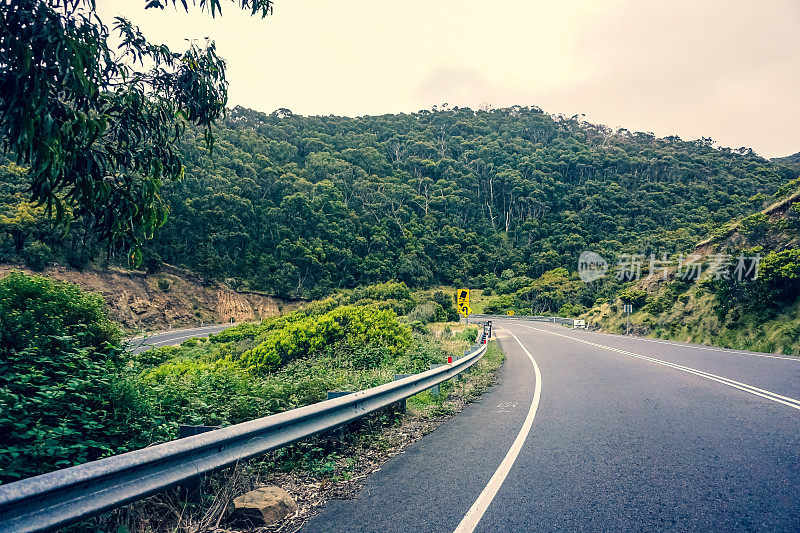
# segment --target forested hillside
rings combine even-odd
[[[622,304],[632,303],[634,312],[629,318],[635,333],[658,337],[685,340],[732,348],[796,355],[800,354],[800,212],[800,178],[788,184],[772,199],[769,207],[725,225],[697,246],[692,252],[705,269],[697,279],[686,279],[686,269],[669,268],[666,277],[657,276],[622,285],[611,297],[596,301],[598,305],[583,316],[608,331],[622,332],[627,321]],[[757,258],[756,270],[748,276],[734,270],[740,257]]]
[[[774,158],[771,161],[774,163],[796,168],[794,169],[800,169],[800,152],[784,157]]]
[[[269,115],[242,108],[233,109],[215,130],[214,153],[209,153],[201,130],[189,130],[180,147],[187,167],[183,181],[165,183],[163,199],[170,209],[167,223],[144,249],[145,265],[154,270],[161,261],[195,270],[213,278],[230,278],[245,287],[285,296],[319,296],[335,289],[395,279],[413,286],[474,284],[493,286],[500,274],[536,278],[557,266],[574,270],[579,253],[587,248],[609,256],[630,251],[646,254],[687,250],[717,225],[757,209],[781,185],[798,176],[791,167],[767,161],[748,149],[716,149],[709,138],[690,142],[592,125],[573,119],[550,116],[535,108],[513,108],[485,112],[454,108],[374,117],[301,117],[283,109]],[[62,240],[36,226],[18,207],[19,216],[0,219],[4,239],[2,253],[7,257],[32,255],[28,229],[58,252]],[[75,222],[65,242],[76,264],[97,253],[98,247],[82,238],[80,221]],[[21,188],[5,184],[5,201],[18,206]],[[14,168],[8,165],[6,175],[13,178]]]

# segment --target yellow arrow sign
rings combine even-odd
[[[456,294],[457,300],[457,308],[459,312],[462,316],[467,317],[472,313],[472,311],[469,305],[469,289],[459,289]]]

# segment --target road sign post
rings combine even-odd
[[[624,307],[624,311],[626,314],[626,335],[629,335],[630,327],[630,315],[632,311],[632,304],[625,304]]]

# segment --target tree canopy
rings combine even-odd
[[[609,129],[547,114],[536,108],[513,108],[488,112],[463,109],[372,117],[301,117],[283,109],[270,115],[236,107],[214,131],[218,141],[213,157],[208,152],[199,133],[181,143],[188,179],[167,185],[164,195],[171,212],[170,220],[146,249],[146,255],[222,278],[233,278],[250,287],[288,296],[314,296],[334,289],[394,279],[416,286],[476,282],[488,285],[505,270],[534,279],[555,267],[574,269],[581,250],[592,249],[609,258],[620,253],[685,252],[710,229],[749,212],[796,173],[759,157],[750,150],[715,149],[707,139],[691,141]]]
[[[184,53],[174,53],[164,45],[150,43],[139,29],[123,18],[116,18],[111,29],[96,14],[95,0],[16,0],[0,2],[0,136],[3,148],[19,164],[27,168],[28,192],[32,201],[63,225],[76,216],[86,221],[86,227],[110,247],[132,251],[134,263],[138,262],[141,242],[163,224],[167,210],[159,195],[163,181],[180,178],[184,168],[175,146],[186,123],[200,128],[209,147],[212,143],[211,124],[224,114],[227,97],[224,61],[216,55],[214,42],[192,43]],[[194,5],[214,16],[221,12],[220,0],[146,0],[145,8],[164,8],[169,4],[187,9]],[[272,0],[238,0],[238,7],[265,16],[271,12]],[[115,38],[120,46],[111,45]]]
[[[289,296],[318,296],[335,290],[394,279],[418,287],[449,283],[496,287],[500,277],[534,279],[555,268],[575,269],[579,253],[588,248],[610,259],[621,253],[684,253],[714,228],[751,212],[798,175],[794,169],[771,162],[746,149],[715,148],[710,140],[687,141],[607,128],[545,113],[537,108],[516,107],[486,112],[462,108],[373,117],[302,117],[284,109],[268,114],[235,107],[212,130],[216,140],[213,153],[208,151],[203,127],[190,127],[177,148],[186,170],[186,179],[164,184],[163,197],[171,217],[144,249],[145,266],[156,269],[161,260],[248,288]],[[16,219],[0,229],[0,255],[25,252],[24,222]],[[92,254],[81,224],[73,224],[66,246]],[[9,182],[19,172],[6,165]],[[55,249],[63,245],[45,236],[46,242]]]

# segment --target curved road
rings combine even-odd
[[[307,523],[303,531],[432,531],[663,531],[800,531],[800,359],[574,330],[551,324],[495,319],[497,336],[508,357],[497,385],[453,419],[394,458],[372,475],[354,501],[332,501]]]
[[[135,354],[143,352],[156,347],[177,345],[190,338],[195,337],[205,337],[213,334],[218,333],[235,325],[236,324],[222,324],[188,329],[178,329],[167,332],[159,333],[143,336],[133,338],[128,341],[130,351]]]

